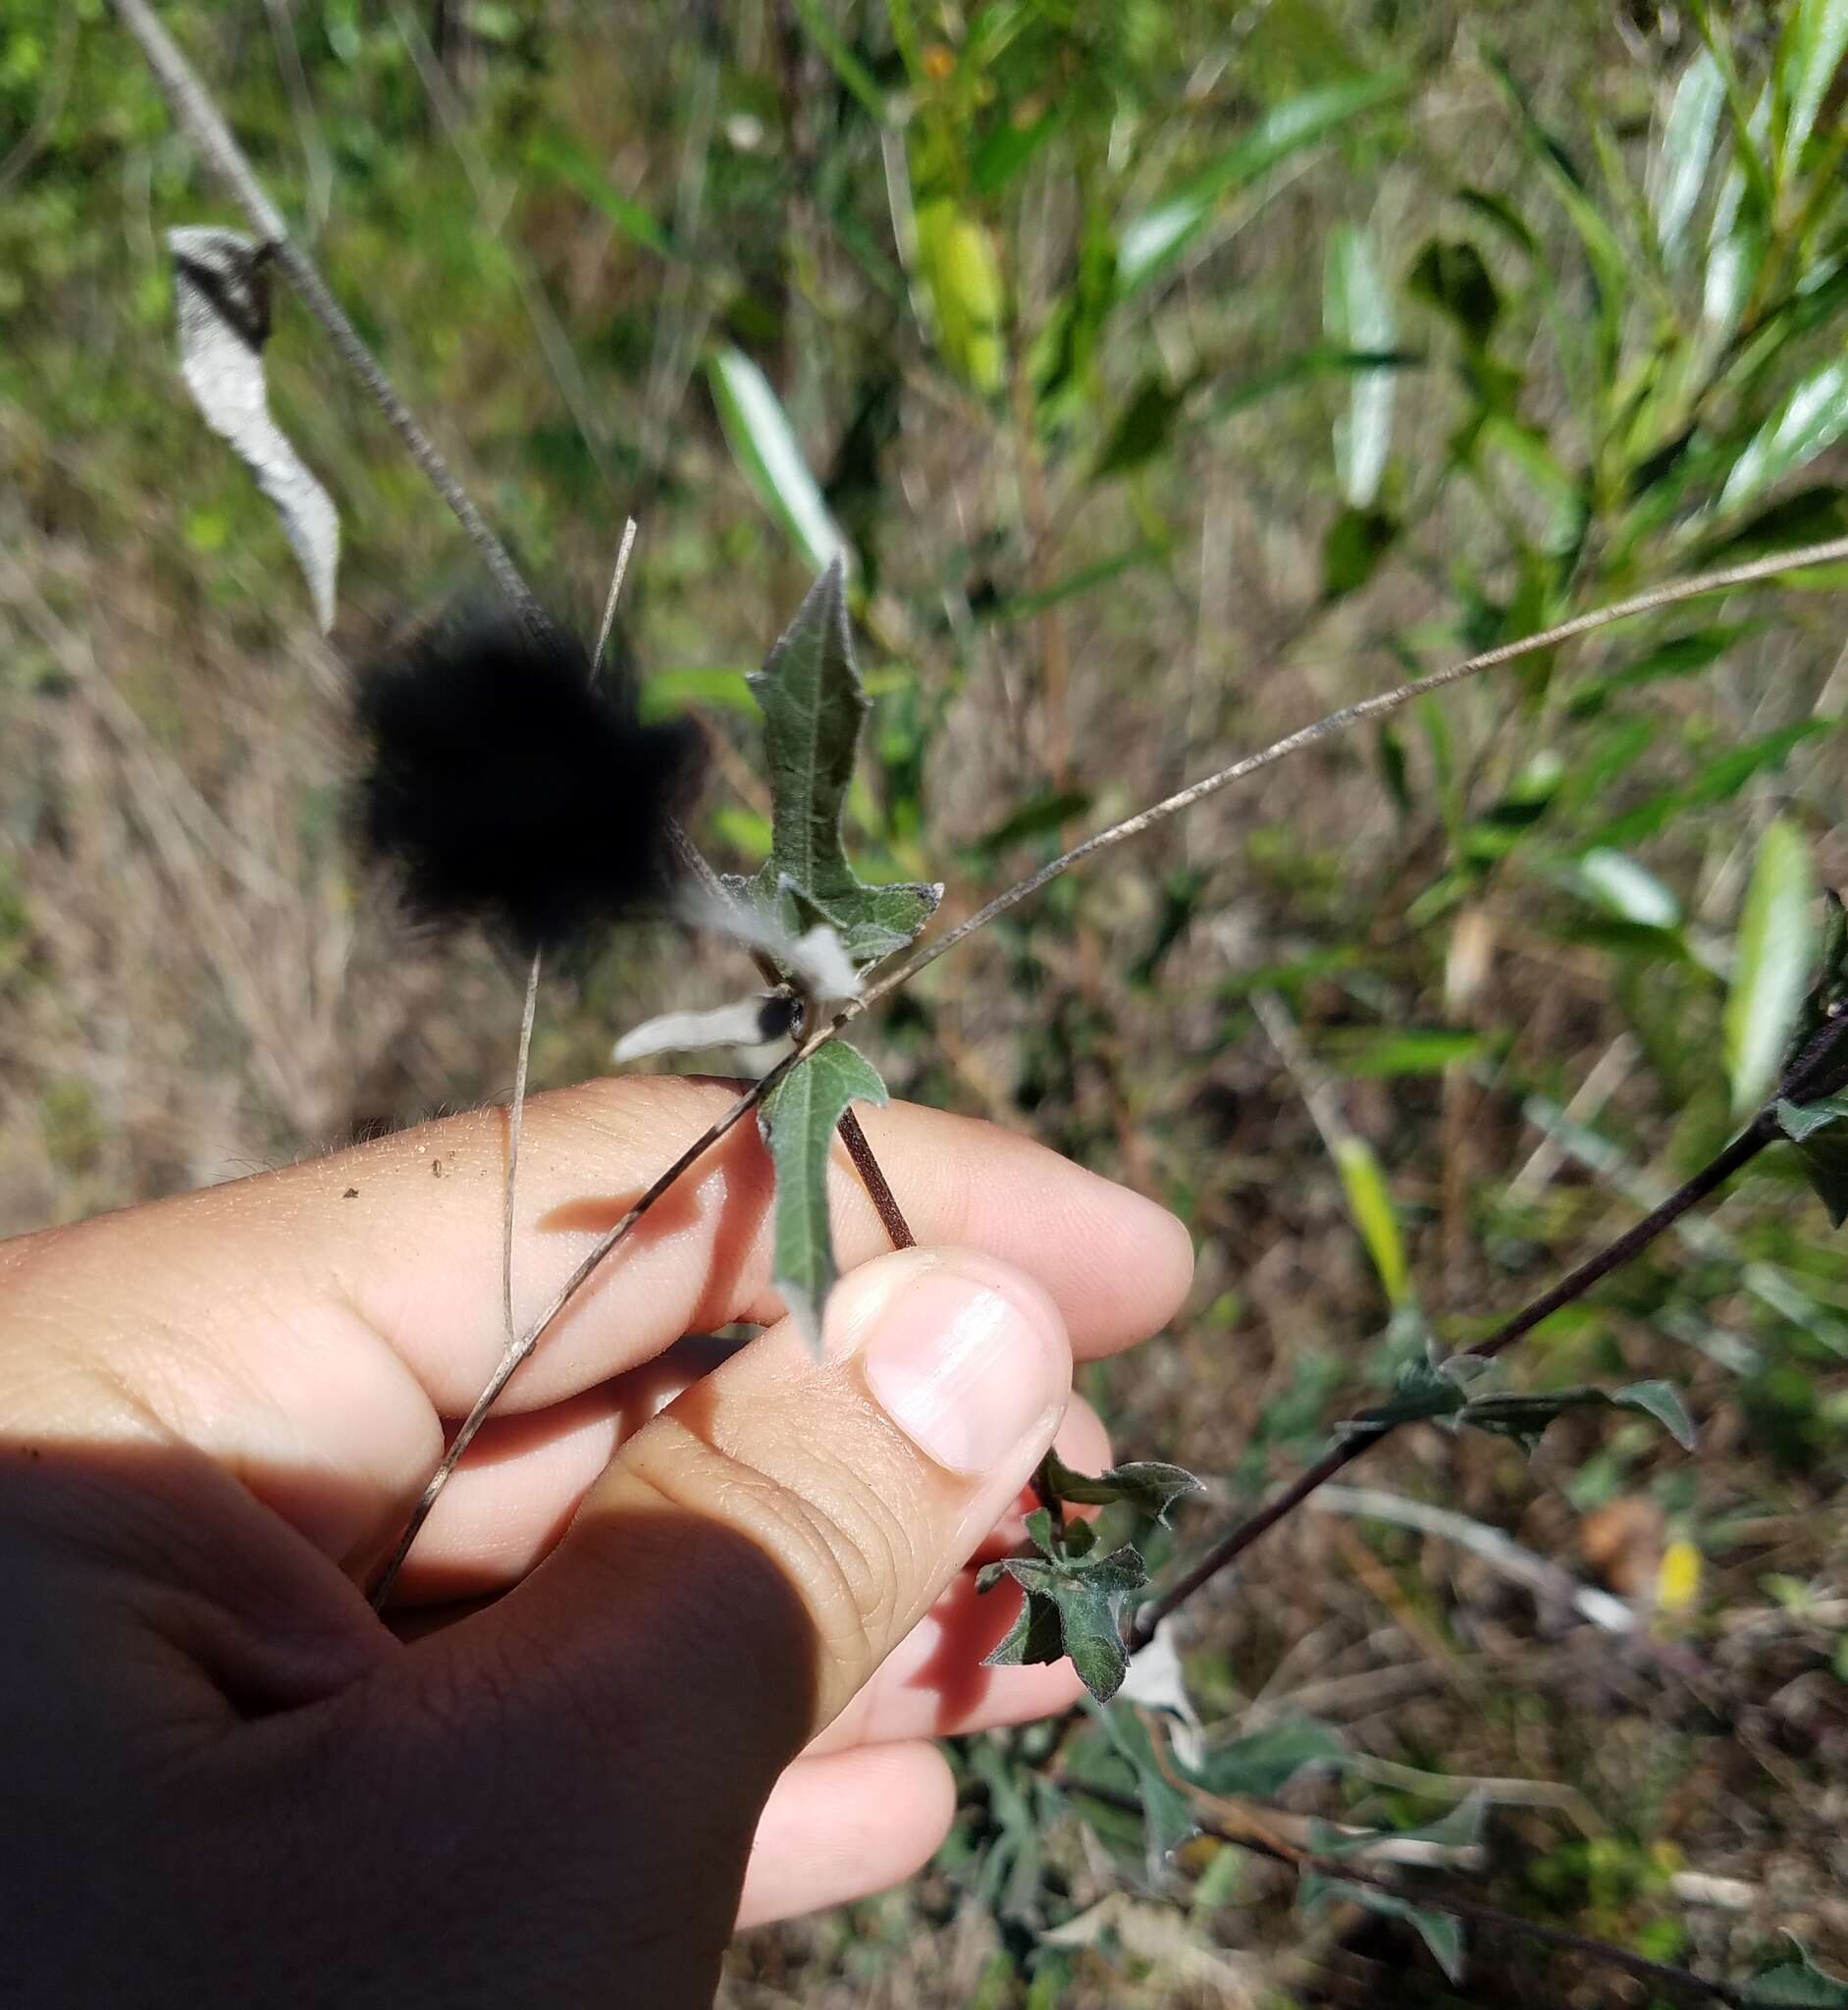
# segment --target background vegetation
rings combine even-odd
[[[532,572],[581,610],[599,605],[625,513],[641,519],[624,621],[653,707],[698,711],[717,759],[698,836],[721,865],[751,870],[768,833],[744,681],[837,534],[851,548],[873,723],[851,836],[870,873],[948,880],[950,920],[1085,830],[1352,697],[1693,567],[1848,531],[1848,141],[1837,5],[1677,7],[1126,0],[751,0],[732,6],[185,0],[162,9],[351,314]],[[1473,1340],[1711,1155],[1775,1070],[1812,889],[1844,879],[1842,578],[1816,574],[1616,628],[1311,750],[996,924],[866,1029],[893,1091],[994,1117],[1169,1200],[1195,1228],[1199,1285],[1173,1337],[1091,1378],[1120,1445],[1208,1476],[1156,1563],[1247,1506],[1425,1346]],[[0,1227],[21,1228],[197,1184],[506,1088],[518,983],[479,943],[405,942],[343,848],[340,664],[472,580],[470,555],[387,432],[286,299],[269,355],[274,409],[340,503],[346,543],[334,650],[320,641],[279,528],[176,385],[167,228],[233,219],[100,0],[13,0],[0,47]],[[1788,1926],[1838,1970],[1848,1957],[1848,1261],[1786,1150],[1524,1348],[1519,1387],[1672,1379],[1702,1428],[1697,1456],[1619,1411],[1564,1419],[1530,1460],[1505,1440],[1405,1431],[1358,1477],[1391,1497],[1324,1496],[1185,1609],[1175,1641],[1221,1765],[1221,1820],[1420,1827],[1478,1790],[1487,1825],[1449,1876],[1486,1900],[1716,1973],[1747,1972]],[[1408,1927],[1333,1900],[1304,1915],[1287,1872],[1198,1839],[1165,1859],[1045,1781],[1050,1748],[1105,1776],[1141,1720],[1121,1704],[1106,1726],[977,1741],[953,1844],[907,1891],[740,1944],[731,2003],[1644,2003],[1644,1986],[1519,1943],[1480,1939],[1455,1984]],[[664,958],[627,949],[548,988],[534,1060],[541,1084],[601,1068],[613,1031],[669,1001]],[[1541,1572],[1483,1550],[1506,1530]]]

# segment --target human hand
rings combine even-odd
[[[928,1738],[1062,1709],[1078,1691],[1069,1667],[982,1670],[977,1663],[1012,1620],[1011,1591],[976,1599],[966,1564],[985,1539],[1007,1543],[1020,1492],[1054,1433],[1074,1464],[1100,1463],[1102,1431],[1068,1395],[1071,1358],[1113,1351],[1158,1329],[1179,1305],[1191,1268],[1186,1231],[1159,1207],[991,1127],[899,1105],[863,1121],[924,1248],[893,1254],[843,1156],[831,1196],[845,1276],[829,1305],[825,1363],[782,1320],[713,1370],[681,1336],[781,1315],[768,1284],[769,1166],[752,1125],[741,1125],[664,1199],[550,1330],[442,1498],[381,1620],[360,1591],[503,1346],[499,1270],[504,1113],[485,1110],[276,1173],[0,1245],[0,1721],[5,1727],[0,2001],[38,2004],[704,2004],[730,1930],[892,1883],[930,1854],[950,1818],[950,1776]],[[722,1085],[629,1078],[532,1100],[523,1143],[515,1310],[535,1310],[640,1188],[727,1102]]]

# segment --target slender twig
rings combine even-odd
[[[839,1134],[895,1248],[902,1249],[915,1246],[916,1239],[851,1106],[842,1116],[838,1126]]]
[[[1291,1848],[1280,1839],[1241,1833],[1195,1813],[1190,1817],[1200,1832],[1220,1842],[1291,1867],[1298,1874],[1311,1873],[1388,1893],[1405,1903],[1444,1912],[1489,1932],[1518,1936],[1619,1969],[1652,1984],[1690,1997],[1736,2006],[1746,2001],[1737,1987],[1654,1960],[1617,1945],[1536,1921],[1444,1890],[1410,1886],[1364,1868],[1351,1857],[1328,1857]],[[1053,1776],[1066,1791],[1140,1819],[1146,1815],[1142,1803],[1135,1797],[1060,1771]]]
[[[1465,1355],[1490,1360],[1628,1262],[1781,1136],[1773,1107],[1768,1105],[1739,1135],[1646,1216],[1515,1313],[1482,1341],[1463,1350]],[[1159,1623],[1330,1480],[1393,1433],[1396,1420],[1350,1420],[1321,1457],[1253,1513],[1223,1535],[1181,1578],[1137,1612],[1128,1636],[1134,1651],[1149,1643]],[[1787,1068],[1777,1095],[1799,1101],[1832,1091],[1848,1065],[1848,1016],[1825,1025]]]
[[[382,1607],[416,1537],[453,1470],[514,1372],[528,1359],[541,1338],[610,1253],[622,1243],[646,1213],[671,1189],[680,1177],[721,1139],[804,1058],[805,1048],[789,1052],[662,1170],[618,1221],[603,1234],[554,1295],[546,1308],[507,1349],[434,1472],[370,1595],[375,1609]]]
[[[1009,888],[942,935],[931,940],[867,991],[859,1007],[862,1011],[904,985],[944,953],[1038,892],[1070,869],[1166,821],[1229,786],[1347,728],[1394,714],[1419,698],[1490,669],[1612,624],[1708,595],[1822,564],[1848,562],[1848,536],[1672,581],[1463,660],[1434,673],[1340,709],[1089,837]]]
[[[516,1337],[512,1296],[512,1271],[515,1214],[515,1190],[538,990],[543,965],[543,950],[535,950],[527,975],[509,1118],[507,1155],[503,1199],[502,1279],[505,1339],[510,1345]]]
[[[638,530],[636,519],[631,515],[626,520],[592,659],[591,671],[593,678],[599,673],[613,626],[617,603],[621,592]]]

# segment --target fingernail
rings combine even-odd
[[[973,1270],[958,1270],[954,1256],[912,1279],[881,1310],[862,1355],[868,1385],[887,1413],[931,1459],[958,1473],[980,1473],[1004,1463],[1030,1435],[1050,1433],[1070,1391],[1070,1351],[1057,1312],[1035,1286],[976,1258]]]

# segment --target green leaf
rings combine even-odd
[[[1665,640],[1624,667],[1577,684],[1568,701],[1568,712],[1575,719],[1590,716],[1603,710],[1611,696],[1621,691],[1664,679],[1696,674],[1720,659],[1742,638],[1759,630],[1758,622],[1719,623]],[[1805,541],[1800,538],[1790,540],[1791,545]]]
[[[1663,1426],[1683,1450],[1694,1452],[1697,1444],[1696,1430],[1677,1391],[1665,1381],[1652,1380],[1628,1385],[1615,1391],[1610,1399],[1614,1406],[1647,1414]]]
[[[1265,369],[1223,383],[1202,413],[1208,423],[1243,412],[1282,391],[1327,374],[1367,374],[1422,367],[1427,359],[1422,351],[1403,349],[1350,350],[1316,344]]]
[[[857,1100],[883,1106],[888,1096],[880,1075],[846,1041],[835,1038],[796,1065],[759,1105],[759,1124],[774,1164],[774,1284],[818,1357],[826,1298],[837,1275],[827,1199],[827,1174],[836,1128],[848,1105]]]
[[[1409,1296],[1409,1272],[1399,1222],[1381,1167],[1370,1146],[1358,1136],[1348,1135],[1335,1139],[1333,1150],[1352,1217],[1372,1260],[1389,1303],[1398,1308]]]
[[[1721,516],[1739,508],[1768,487],[1811,460],[1848,433],[1848,360],[1840,360],[1819,368],[1791,391],[1777,413],[1754,435],[1734,463],[1714,508]]]
[[[1783,137],[1781,163],[1784,182],[1794,182],[1799,172],[1803,151],[1848,49],[1848,0],[1795,0],[1789,10],[1779,47],[1776,76]]]
[[[1294,154],[1338,130],[1363,112],[1403,93],[1406,81],[1396,74],[1379,73],[1308,91],[1274,108],[1241,140],[1166,194],[1152,208],[1121,223],[1118,234],[1117,284],[1120,296],[1128,297],[1167,270],[1212,218],[1220,202]]]
[[[938,349],[953,371],[978,393],[989,397],[1001,387],[1007,373],[1004,343],[1005,291],[993,242],[983,223],[944,195],[919,203],[915,218],[917,265]]]
[[[1711,50],[1699,50],[1679,80],[1663,131],[1655,179],[1654,207],[1657,236],[1663,257],[1672,264],[1684,246],[1686,228],[1693,215],[1710,167],[1719,116],[1725,102],[1724,83]]]
[[[1330,343],[1345,351],[1390,351],[1396,335],[1392,303],[1364,233],[1345,225],[1330,233],[1324,262],[1324,331]],[[1396,380],[1391,371],[1356,372],[1350,386],[1347,411],[1335,425],[1335,455],[1343,493],[1349,506],[1364,510],[1375,502],[1390,452]]]
[[[593,204],[632,241],[660,257],[672,259],[680,255],[651,211],[613,187],[606,175],[580,146],[554,132],[537,134],[526,148],[526,164],[566,184]]]
[[[1093,1476],[1075,1472],[1053,1452],[1048,1452],[1041,1467],[1041,1481],[1060,1501],[1090,1506],[1130,1505],[1135,1512],[1166,1526],[1175,1504],[1203,1490],[1200,1479],[1178,1465],[1152,1460],[1133,1461]]]
[[[1504,61],[1491,50],[1485,53],[1486,67],[1499,83],[1518,116],[1522,132],[1545,180],[1577,235],[1592,281],[1595,297],[1595,318],[1601,357],[1607,376],[1615,368],[1623,310],[1631,291],[1631,263],[1620,240],[1589,195],[1584,177],[1559,139],[1543,126],[1533,110],[1526,91]]]
[[[1026,840],[1055,835],[1067,823],[1086,814],[1093,799],[1085,790],[1046,790],[1034,792],[968,847],[970,851],[985,854],[998,853]]]
[[[1308,1719],[1288,1719],[1205,1752],[1193,1767],[1179,1767],[1193,1783],[1209,1793],[1271,1799],[1299,1773],[1310,1768],[1337,1768],[1345,1764],[1347,1750],[1340,1734],[1326,1725]]]
[[[1612,1393],[1589,1387],[1575,1387],[1539,1394],[1494,1393],[1468,1398],[1454,1412],[1454,1425],[1513,1439],[1531,1453],[1552,1421],[1571,1410],[1592,1407],[1615,1407],[1650,1415],[1687,1451],[1695,1450],[1696,1432],[1677,1393],[1665,1382],[1635,1383]]]
[[[984,1666],[1039,1665],[1068,1657],[1092,1697],[1104,1704],[1117,1692],[1128,1670],[1128,1655],[1121,1636],[1124,1603],[1146,1583],[1146,1568],[1134,1546],[1125,1545],[1107,1555],[1062,1553],[1052,1557],[1009,1558],[983,1567],[977,1577],[977,1590],[986,1590],[1006,1575],[1020,1584],[1026,1596],[1022,1611],[1007,1636],[985,1659]]]
[[[817,916],[834,926],[851,962],[860,969],[913,941],[936,908],[942,887],[919,883],[866,884],[855,874],[842,843],[841,820],[868,706],[853,656],[841,565],[836,561],[822,574],[750,684],[764,712],[773,810],[771,856],[754,879],[727,882],[787,933],[800,934]]]
[[[1754,290],[1770,241],[1771,193],[1764,150],[1770,123],[1770,91],[1766,89],[1750,112],[1744,111],[1723,40],[1708,42],[1727,87],[1728,105],[1734,130],[1733,161],[1721,183],[1710,225],[1703,291],[1703,318],[1712,337],[1731,335]]]
[[[1081,1800],[1085,1781],[1107,1788],[1131,1788],[1142,1811],[1143,1869],[1150,1885],[1158,1883],[1168,1856],[1199,1829],[1190,1802],[1165,1772],[1154,1738],[1140,1711],[1127,1697],[1112,1707],[1090,1707],[1099,1734],[1075,1740],[1066,1771]]]
[[[1452,1984],[1461,1984],[1465,1968],[1463,1934],[1460,1922],[1452,1916],[1381,1887],[1309,1870],[1304,1872],[1299,1882],[1298,1899],[1306,1914],[1337,1897],[1377,1915],[1398,1919],[1415,1929]]]
[[[1467,240],[1430,240],[1423,246],[1407,277],[1407,289],[1452,321],[1472,346],[1485,346],[1503,310],[1499,291],[1476,246]]]
[[[1803,1106],[1781,1099],[1774,1106],[1779,1127],[1797,1149],[1811,1187],[1823,1203],[1833,1227],[1839,1229],[1848,1218],[1848,1096],[1833,1095]]]
[[[1624,921],[1643,926],[1661,929],[1677,928],[1682,919],[1680,904],[1674,895],[1656,875],[1627,854],[1609,848],[1593,848],[1577,861],[1578,876],[1584,891],[1600,906]]]
[[[1155,373],[1145,378],[1114,420],[1090,471],[1092,481],[1131,472],[1166,449],[1176,420],[1185,407],[1191,386],[1172,390],[1164,376]]]
[[[1686,811],[1710,807],[1732,796],[1758,773],[1782,762],[1797,744],[1834,727],[1833,718],[1811,718],[1775,730],[1741,747],[1733,748],[1707,765],[1691,783],[1655,795],[1610,821],[1593,835],[1592,843],[1620,847],[1657,834]]]
[[[1833,1977],[1817,1967],[1805,1947],[1793,1936],[1788,1936],[1794,1951],[1788,1958],[1764,1971],[1742,1986],[1739,2000],[1751,2010],[1848,2010],[1848,1983]]]
[[[1348,506],[1336,517],[1326,536],[1323,551],[1323,589],[1329,600],[1339,599],[1365,586],[1398,539],[1401,526],[1390,513],[1377,509]]]
[[[732,455],[761,504],[780,525],[814,571],[846,561],[847,542],[830,514],[780,401],[757,364],[737,349],[727,346],[715,350],[707,360],[707,373],[721,425]]]
[[[1760,840],[1741,918],[1733,976],[1722,1023],[1735,1119],[1758,1107],[1775,1084],[1810,982],[1815,893],[1809,848],[1799,828],[1781,817],[1767,826]]]
[[[1298,1884],[1298,1902],[1307,1913],[1338,1896],[1381,1915],[1401,1920],[1418,1931],[1451,1981],[1460,1982],[1463,1968],[1462,1929],[1452,1917],[1379,1886],[1340,1877],[1319,1868],[1306,1869]],[[1400,1830],[1346,1833],[1315,1821],[1309,1825],[1311,1854],[1323,1860],[1363,1855],[1385,1839],[1428,1842],[1450,1850],[1479,1845],[1485,1811],[1484,1798],[1474,1792],[1454,1808],[1423,1826]]]
[[[1343,1076],[1361,1078],[1390,1078],[1440,1073],[1451,1065],[1472,1058],[1484,1048],[1484,1034],[1466,1030],[1430,1028],[1395,1030],[1342,1029],[1324,1035],[1317,1043],[1317,1055]]]

